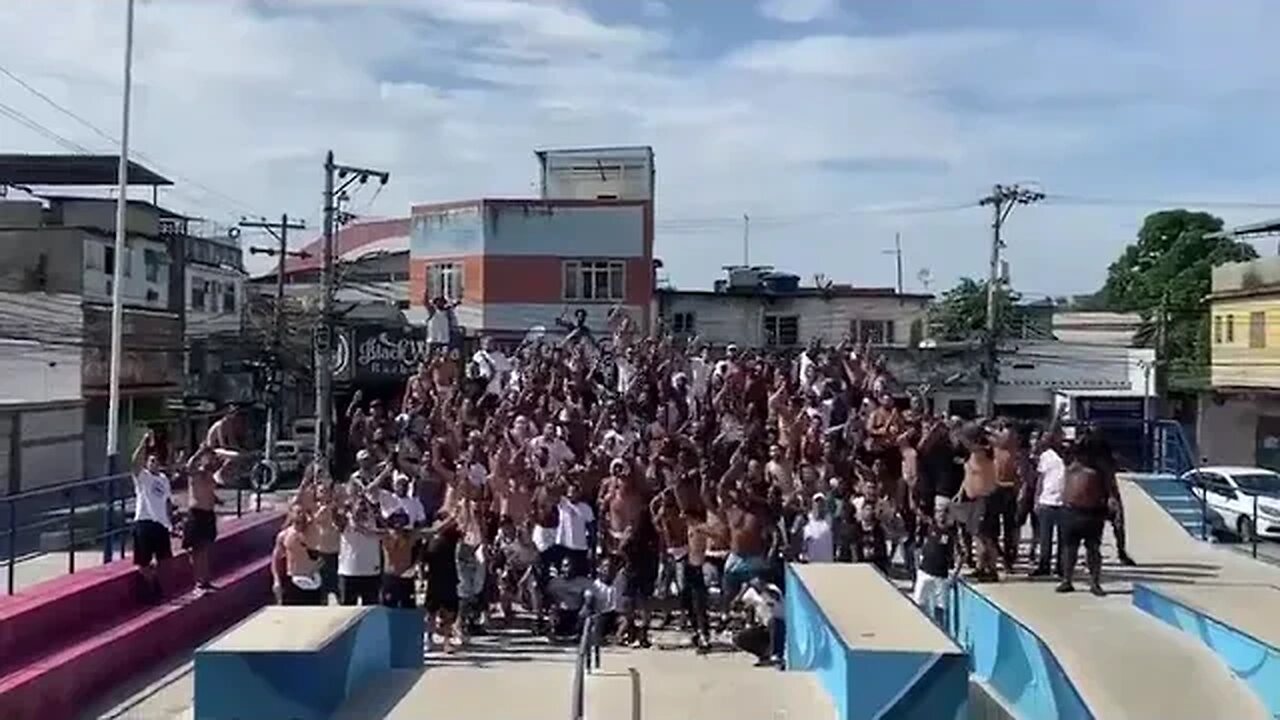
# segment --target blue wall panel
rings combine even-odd
[[[485,252],[496,255],[546,255],[563,257],[604,258],[623,258],[642,257],[644,253],[644,207],[636,205],[606,206],[553,206],[532,202],[528,205],[490,204],[485,205]]]
[[[246,720],[250,718],[288,718],[292,720],[322,720],[329,717],[354,691],[380,673],[397,668],[422,666],[424,622],[420,611],[372,608],[355,623],[322,647],[309,651],[265,651],[243,652],[198,650],[195,657],[194,711],[196,720]]]
[[[484,228],[479,205],[413,214],[410,233],[411,258],[469,255],[482,253],[484,249]]]
[[[1091,720],[1093,716],[1051,652],[1035,634],[997,606],[965,584],[960,583],[952,593],[950,619],[952,635],[970,657],[972,674],[995,690],[1017,715],[1024,720]]]
[[[1169,595],[1142,584],[1135,584],[1131,601],[1135,607],[1162,621],[1199,639],[1225,662],[1230,670],[1247,684],[1261,700],[1273,717],[1280,717],[1280,650],[1195,608],[1182,603]]]
[[[879,651],[852,648],[840,637],[819,605],[795,573],[789,568],[786,575],[785,607],[787,628],[786,664],[787,670],[814,672],[829,696],[841,720],[926,718],[948,720],[967,717],[968,669],[963,654],[936,655],[931,653]]]

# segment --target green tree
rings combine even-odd
[[[1211,289],[1211,270],[1215,265],[1258,258],[1253,246],[1232,239],[1208,236],[1223,229],[1223,220],[1208,213],[1174,209],[1152,213],[1145,218],[1134,242],[1109,267],[1106,283],[1099,294],[1103,305],[1113,311],[1141,313],[1145,324],[1139,338],[1143,345],[1154,346],[1157,341],[1160,307],[1165,307],[1166,361],[1172,378],[1184,378],[1190,374],[1203,374],[1208,361],[1208,324],[1203,302]]]
[[[987,282],[963,276],[956,286],[945,292],[931,310],[930,321],[934,339],[947,341],[966,341],[983,339],[986,334]],[[1019,295],[1000,285],[997,289],[996,316],[1006,330],[1014,320]]]

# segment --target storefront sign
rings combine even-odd
[[[356,327],[353,332],[354,340],[352,347],[353,375],[354,382],[397,379],[410,375],[429,354],[425,331],[420,328],[400,328]]]

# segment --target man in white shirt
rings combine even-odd
[[[500,397],[503,388],[505,375],[509,370],[509,362],[503,353],[492,348],[492,337],[484,336],[481,340],[481,348],[474,354],[472,359],[475,364],[479,378],[485,381],[485,395],[494,398]]]
[[[454,325],[453,318],[453,309],[458,305],[460,301],[449,302],[442,294],[427,304],[428,316],[426,324],[427,328],[427,340],[433,350],[437,348],[446,348],[451,346]]]
[[[170,479],[160,470],[160,459],[156,453],[156,438],[149,430],[133,453],[132,462],[135,497],[135,508],[133,530],[133,547],[134,563],[138,567],[141,579],[139,595],[146,602],[157,602],[163,597],[156,566],[172,557],[170,537],[173,528],[172,519],[173,506]]]
[[[754,623],[734,636],[733,645],[756,656],[758,666],[768,666],[781,662],[785,645],[785,615],[782,592],[778,586],[755,577],[744,589],[738,599],[751,610]]]
[[[368,505],[362,501],[356,504],[354,511],[335,515],[335,520],[341,533],[338,560],[339,602],[345,606],[363,605],[367,606],[379,604],[382,567],[381,534],[376,528]]]
[[[567,434],[566,426],[559,424],[553,425],[549,424],[542,433],[533,439],[530,444],[530,461],[536,471],[540,472],[547,476],[554,476],[558,474],[576,459],[575,453],[568,445],[565,438]]]
[[[1050,564],[1052,559],[1055,574],[1061,574],[1061,560],[1054,552],[1054,534],[1058,533],[1058,545],[1062,542],[1060,522],[1064,500],[1066,465],[1059,451],[1061,440],[1057,429],[1050,429],[1037,460],[1037,478],[1034,497],[1038,542],[1038,565],[1029,575],[1036,577],[1047,576],[1051,573]]]
[[[570,571],[574,576],[585,575],[589,568],[588,553],[589,525],[596,520],[591,506],[581,500],[581,489],[576,483],[572,483],[565,494],[560,498],[558,506],[559,522],[556,531],[556,545],[563,548],[562,553],[570,564]]]

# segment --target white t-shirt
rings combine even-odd
[[[803,529],[804,553],[809,562],[834,562],[834,546],[831,522],[828,518],[816,519],[810,516]]]
[[[617,391],[621,394],[626,394],[629,390],[636,379],[637,375],[637,371],[635,365],[623,357],[616,360],[617,374]]]
[[[402,497],[388,490],[380,490],[379,495],[379,505],[384,517],[389,517],[399,511],[403,511],[407,516],[411,527],[426,522],[425,509],[421,501],[412,495]]]
[[[354,526],[348,526],[341,535],[338,559],[338,573],[343,576],[360,577],[375,576],[381,574],[381,544],[378,535],[358,531]]]
[[[697,399],[702,400],[707,394],[710,383],[712,369],[704,359],[700,357],[694,357],[690,359],[689,375],[690,379],[689,387],[692,395]]]
[[[772,593],[762,593],[754,587],[750,587],[743,592],[742,601],[752,608],[759,623],[767,626],[771,620],[784,618],[785,613],[783,605]],[[769,584],[767,588],[777,593],[781,594],[775,585]]]
[[[587,550],[587,525],[595,519],[594,513],[590,506],[582,502],[573,503],[566,498],[561,498],[559,505],[559,522],[556,532],[556,544],[572,550],[583,551]]]
[[[136,497],[134,518],[135,522],[146,520],[157,522],[166,528],[172,529],[169,507],[171,496],[171,487],[169,478],[162,473],[154,473],[142,468],[134,476],[135,493]]]
[[[1040,487],[1036,501],[1038,505],[1058,507],[1063,505],[1063,496],[1065,488],[1065,463],[1059,454],[1053,449],[1047,449],[1040,454],[1037,467],[1040,478]]]
[[[504,354],[498,351],[487,351],[482,349],[473,354],[473,360],[479,369],[480,377],[487,381],[486,393],[492,395],[501,395],[504,373],[509,371],[510,365]]]
[[[545,447],[547,451],[547,465],[545,469],[552,474],[557,473],[567,465],[575,460],[575,455],[564,440],[557,437],[551,437],[541,434],[530,443],[531,455],[531,462],[537,455],[538,451]]]
[[[430,316],[427,321],[427,338],[429,342],[437,344],[447,344],[451,341],[449,310],[444,310],[436,309]]]

